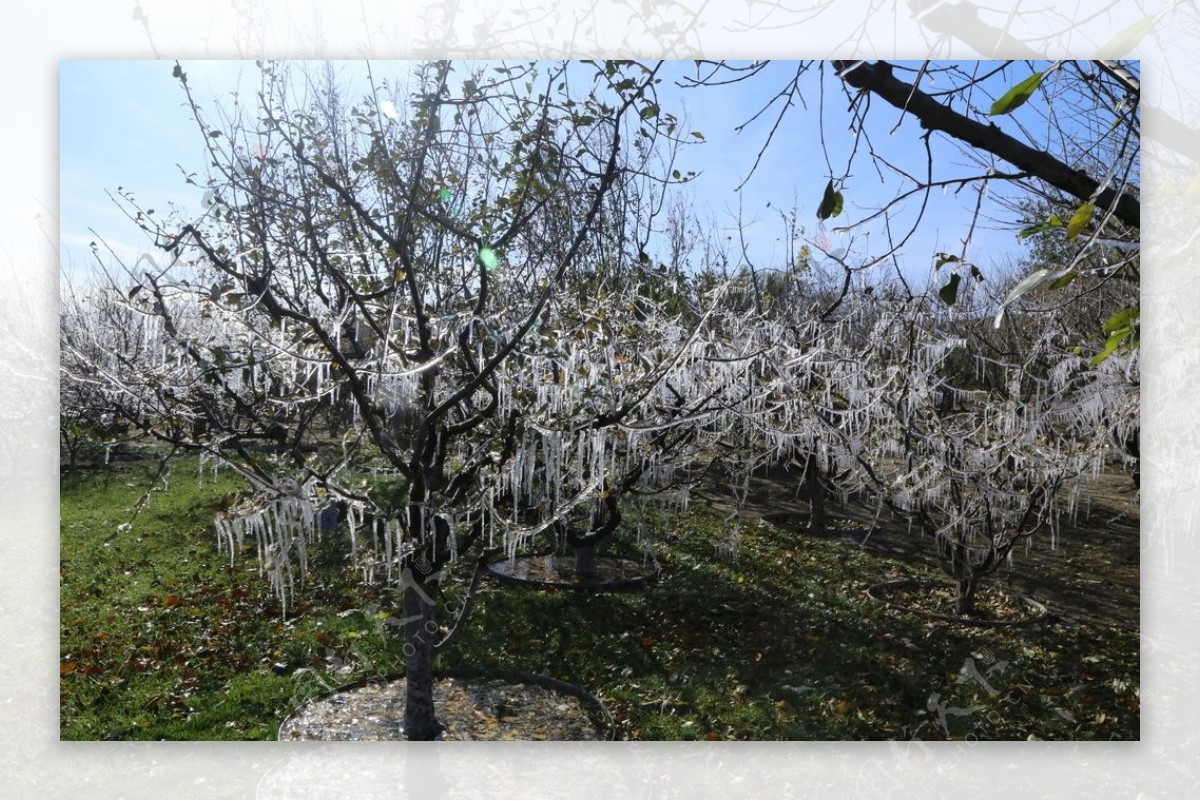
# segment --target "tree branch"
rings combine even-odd
[[[1033,148],[1005,133],[993,124],[984,124],[959,113],[940,103],[915,87],[894,77],[891,65],[882,61],[869,64],[835,60],[834,65],[840,76],[848,85],[878,96],[895,107],[913,114],[924,128],[943,132],[976,148],[988,152],[1041,179],[1081,200],[1089,200],[1097,193],[1100,183],[1082,171],[1073,168],[1046,152]],[[1140,227],[1140,201],[1133,196],[1107,189],[1097,195],[1095,202],[1103,208],[1114,208],[1116,217],[1131,227]]]

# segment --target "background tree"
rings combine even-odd
[[[1047,531],[1053,546],[1060,515],[1073,512],[1081,483],[1098,469],[1104,452],[1095,437],[1069,436],[1065,431],[1086,432],[1090,403],[1083,391],[1090,379],[1083,369],[1064,370],[1063,339],[1048,327],[1013,359],[1004,361],[972,352],[970,338],[958,336],[942,315],[940,300],[927,299],[881,310],[872,341],[897,343],[885,353],[874,347],[864,355],[864,370],[888,386],[876,388],[884,429],[892,433],[891,454],[874,452],[877,465],[888,456],[899,457],[899,466],[882,492],[891,508],[912,516],[937,547],[943,565],[957,585],[957,613],[973,615],[980,580],[1011,560],[1017,545]],[[948,367],[956,353],[965,353],[983,370],[1003,374],[1003,385],[980,390],[960,381],[969,376]]]
[[[103,298],[94,299],[100,303],[89,303],[74,295],[68,295],[64,300],[60,315],[60,350],[63,355],[61,366],[59,429],[61,448],[67,459],[66,468],[73,470],[81,466],[80,458],[90,451],[94,454],[102,447],[106,450],[115,437],[128,428],[128,422],[117,417],[123,407],[109,403],[102,383],[89,367],[90,359],[74,357],[74,349],[82,349],[94,358],[97,346],[77,339],[78,333],[85,331],[98,332],[99,325],[85,318],[101,313],[97,306],[103,303]]]
[[[943,302],[935,285],[918,297],[882,290],[847,295],[833,320],[813,311],[792,314],[788,328],[767,334],[764,361],[772,376],[774,406],[753,420],[757,439],[775,443],[778,455],[798,461],[817,530],[825,513],[822,484],[829,482],[844,498],[853,493],[915,523],[936,547],[942,565],[956,583],[958,614],[974,615],[976,593],[984,577],[1010,562],[1018,545],[1047,535],[1052,546],[1061,516],[1073,513],[1083,482],[1098,471],[1106,456],[1110,420],[1124,419],[1137,400],[1123,375],[1135,367],[1125,356],[1097,365],[1070,350],[1071,339],[1047,317],[1031,317],[1043,323],[1008,352],[985,352],[973,335],[980,327],[993,334],[990,319],[958,318]],[[784,332],[805,333],[789,342]]]

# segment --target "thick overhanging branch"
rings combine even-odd
[[[1003,54],[1007,57],[1034,60],[1046,58],[1047,53],[1038,51],[1005,30],[985,23],[979,16],[980,8],[969,2],[946,2],[942,0],[916,0],[913,4],[915,18],[924,26],[937,34],[957,38],[980,54]],[[1197,136],[1197,130],[1176,118],[1159,106],[1142,101],[1141,106],[1144,120],[1150,124],[1149,134],[1154,140],[1195,161],[1200,162],[1200,140]],[[1140,83],[1114,61],[1096,60],[1094,64],[1140,98]]]
[[[976,148],[992,154],[1081,200],[1092,200],[1104,208],[1113,208],[1116,217],[1130,227],[1140,228],[1140,201],[1132,196],[1109,188],[1096,194],[1101,184],[1089,175],[1064,163],[1048,153],[1032,147],[1005,133],[994,124],[983,124],[940,103],[914,86],[894,77],[891,65],[882,61],[871,63],[843,61],[833,61],[834,66],[842,80],[853,87],[880,97],[895,107],[913,114],[924,128],[943,132]]]

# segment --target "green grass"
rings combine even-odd
[[[169,490],[154,492],[129,531],[117,531],[152,481],[156,467],[146,463],[123,464],[98,474],[64,477],[61,483],[61,738],[66,739],[272,739],[282,718],[298,703],[323,689],[317,677],[336,683],[367,662],[396,664],[392,644],[360,635],[372,628],[361,615],[340,616],[336,613],[386,602],[387,593],[359,585],[336,567],[334,542],[317,549],[316,574],[286,622],[255,562],[252,544],[231,564],[227,554],[219,555],[212,520],[224,496],[242,485],[228,474],[199,481],[195,461],[182,460],[174,467]],[[295,670],[308,665],[323,672],[299,672]]]
[[[835,542],[752,524],[731,556],[716,546],[728,537],[728,523],[708,509],[694,509],[684,517],[659,520],[656,549],[665,571],[660,581],[639,592],[600,595],[484,584],[469,631],[443,656],[443,663],[508,667],[552,675],[582,685],[609,705],[623,737],[643,739],[945,739],[947,734],[929,700],[970,713],[946,716],[950,736],[986,739],[1134,739],[1139,731],[1138,635],[1114,628],[1060,625],[1040,630],[964,630],[897,612],[865,599],[866,586],[895,578],[936,578],[913,565],[873,557]],[[299,602],[285,623],[249,551],[233,563],[218,554],[211,520],[222,496],[239,486],[230,478],[198,480],[194,462],[180,461],[167,491],[155,492],[129,531],[117,532],[153,476],[153,466],[135,464],[83,477],[65,477],[62,486],[62,738],[67,739],[272,739],[281,720],[300,702],[328,687],[401,669],[400,647],[381,622],[393,609],[389,592],[360,584],[342,565],[337,541],[326,541]],[[446,608],[455,611],[462,594],[464,564],[447,587]],[[974,663],[980,680],[962,675]]]

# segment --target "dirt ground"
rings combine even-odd
[[[1100,624],[1137,632],[1140,624],[1140,498],[1128,474],[1119,466],[1111,466],[1104,474],[1086,484],[1075,520],[1063,519],[1053,548],[1047,531],[1039,534],[1028,545],[1015,548],[1011,567],[1001,567],[992,579],[1009,583],[1016,590],[1046,605],[1052,614],[1064,624]],[[826,536],[883,558],[924,565],[939,571],[935,543],[886,509],[880,511],[852,498],[845,507],[831,500],[827,512],[832,524]],[[809,513],[797,470],[779,468],[753,477],[744,513],[797,528],[805,528]],[[721,509],[733,510],[733,497],[721,488],[701,490],[697,499]]]

